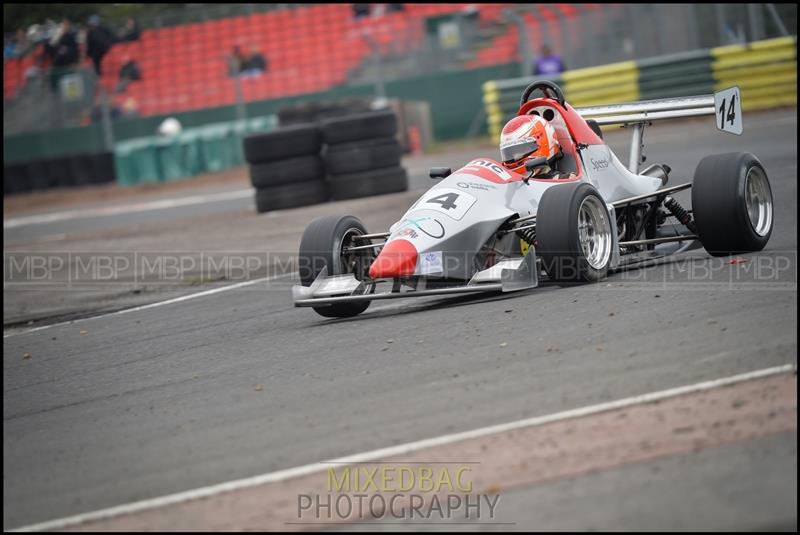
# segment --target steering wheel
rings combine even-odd
[[[551,81],[545,80],[540,80],[532,83],[526,88],[522,95],[520,103],[520,107],[524,105],[535,90],[541,90],[545,97],[557,100],[562,107],[565,105],[565,100],[564,95],[560,87]]]

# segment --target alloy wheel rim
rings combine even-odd
[[[608,216],[600,200],[594,196],[588,196],[582,201],[578,213],[578,238],[581,249],[586,260],[591,267],[599,270],[607,265],[611,254],[611,228]]]
[[[746,208],[750,224],[755,232],[760,236],[766,236],[769,232],[771,228],[773,215],[772,198],[771,192],[764,172],[757,167],[753,167],[748,170],[746,178],[745,189],[745,196]]]

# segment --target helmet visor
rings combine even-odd
[[[503,147],[500,148],[501,161],[506,164],[518,161],[539,149],[536,141],[532,140]]]

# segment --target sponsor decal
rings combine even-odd
[[[423,218],[411,219],[404,219],[399,227],[398,232],[403,232],[409,230],[416,235],[414,228],[434,239],[439,239],[445,236],[445,229],[441,222],[437,219],[430,217],[421,217]],[[399,233],[394,237],[400,237]]]
[[[595,171],[601,171],[606,169],[609,165],[609,161],[606,159],[598,159],[590,158],[590,161]]]
[[[402,238],[407,239],[416,239],[419,235],[414,229],[407,227],[403,228],[392,237],[392,239]]]
[[[428,252],[421,255],[420,256],[419,274],[424,275],[438,273],[442,273],[443,271],[442,251],[437,251],[433,252]]]
[[[511,174],[500,165],[492,160],[476,159],[467,164],[464,169],[474,168],[481,169],[485,169],[490,171],[495,175],[505,181],[509,181],[513,178]]]
[[[474,189],[478,190],[485,191],[496,189],[496,187],[492,185],[488,184],[484,184],[472,182],[459,182],[455,184],[460,188],[467,189]]]

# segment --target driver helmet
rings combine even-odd
[[[517,173],[526,173],[525,162],[535,157],[546,157],[548,163],[559,154],[560,146],[557,140],[554,127],[546,120],[538,115],[523,115],[512,118],[503,128],[500,139],[500,151],[501,161],[506,168]],[[534,171],[534,176],[541,173],[543,169],[549,166],[545,165]]]

